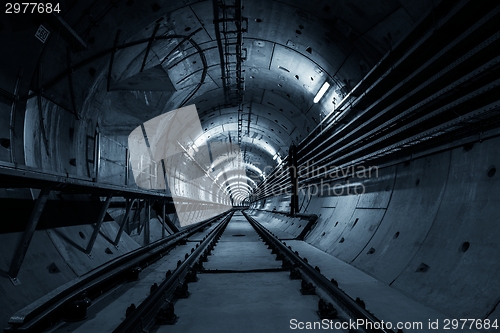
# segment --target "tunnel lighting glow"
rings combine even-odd
[[[314,98],[313,102],[316,103],[321,99],[326,92],[330,86],[330,84],[329,83],[325,81],[324,83]]]
[[[233,191],[238,190],[243,191],[248,193],[251,192],[252,188],[245,184],[242,183],[238,184],[230,184],[226,186],[225,190],[228,190]]]
[[[232,194],[233,198],[242,200],[248,197],[249,195],[249,193],[236,192]]]
[[[251,192],[251,189],[247,187],[245,187],[241,185],[237,186],[238,185],[231,185],[227,187],[228,190],[234,193],[240,192],[249,193]]]
[[[236,182],[242,182],[246,184],[248,182],[252,183],[252,184],[255,188],[257,185],[254,180],[253,180],[249,177],[247,175],[243,175],[243,177],[237,176],[230,177],[226,179],[226,180],[222,182],[222,186],[225,183],[234,183],[236,179]],[[248,186],[252,187],[249,185],[248,185]]]
[[[246,162],[242,162],[241,166],[242,164],[246,169],[251,170],[257,174],[259,178],[265,179],[265,175],[262,171],[261,169],[250,163]],[[229,169],[224,169],[218,172],[215,178],[215,181],[218,181],[220,177],[224,174],[228,174],[232,173],[232,169],[227,168]],[[251,178],[241,173],[241,176],[247,179],[253,180]]]
[[[254,172],[260,177],[264,178],[265,176],[262,171],[262,170],[257,167],[254,165],[250,163],[246,163],[246,161],[244,164],[247,169],[252,171]]]

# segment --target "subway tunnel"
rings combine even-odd
[[[147,301],[155,297],[155,289],[167,290],[166,282],[184,276],[207,240],[219,241],[198,273],[198,282],[189,284],[190,296],[156,306],[156,322],[145,331],[212,332],[286,332],[333,317],[341,321],[359,312],[379,322],[423,323],[419,326],[377,330],[387,332],[443,331],[459,322],[461,331],[496,331],[500,312],[500,227],[500,185],[495,167],[500,165],[500,52],[500,4],[494,1],[450,0],[280,0],[147,0],[65,0],[32,4],[6,3],[0,23],[0,204],[2,211],[0,227],[0,320],[6,332],[133,332],[120,326],[138,316]],[[306,287],[281,276],[299,270],[316,295],[299,295]],[[162,317],[175,302],[176,324],[166,326]],[[141,287],[141,296],[134,302],[124,296]],[[267,261],[261,258],[265,250],[282,259]],[[263,238],[271,249],[253,248]],[[324,312],[323,299],[336,310]]]

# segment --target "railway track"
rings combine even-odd
[[[138,281],[121,284],[96,300],[88,310],[87,319],[79,322],[60,322],[50,328],[46,332],[165,332],[200,332],[205,331],[232,332],[282,332],[300,329],[302,325],[318,325],[316,329],[328,329],[341,332],[394,332],[376,325],[381,322],[364,308],[362,301],[352,299],[337,288],[336,282],[323,276],[317,267],[310,266],[305,258],[281,241],[256,220],[242,211],[232,211],[207,228],[202,232],[186,234],[182,241],[164,258],[144,269]]]
[[[9,325],[3,332],[49,332],[74,330],[92,320],[81,320],[99,317],[99,313],[105,313],[102,304],[110,303],[114,299],[119,298],[131,290],[134,295],[127,297],[133,301],[145,299],[142,295],[138,295],[133,291],[152,278],[151,274],[156,270],[160,271],[164,267],[174,258],[184,259],[184,252],[189,240],[211,232],[219,222],[230,215],[226,213],[184,228],[178,232],[112,260],[101,266],[63,285],[12,315],[9,321]],[[114,324],[118,325],[121,321],[115,310],[105,318],[107,325],[97,327],[96,333],[105,331]],[[176,264],[169,266],[172,270],[176,269]],[[119,312],[120,308],[115,306]],[[94,305],[88,308],[90,304]]]

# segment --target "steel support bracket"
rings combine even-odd
[[[132,206],[133,206],[134,200],[126,199],[126,210],[121,223],[117,234],[113,244],[116,248],[118,248],[120,239],[124,229],[125,225],[128,220]]]
[[[108,195],[105,200],[102,208],[99,215],[92,235],[90,239],[86,249],[85,252],[91,259],[92,257],[91,252],[99,232],[108,208],[112,197],[112,195]]]
[[[20,243],[17,248],[11,263],[9,270],[8,275],[11,281],[15,285],[20,285],[21,283],[18,278],[18,274],[21,267],[35,231],[38,223],[43,212],[44,207],[46,203],[50,192],[50,188],[45,188],[41,190],[36,201],[30,216]]]
[[[290,215],[292,216],[299,211],[298,196],[298,178],[296,146],[293,143],[290,147],[289,152],[288,164],[291,184],[292,186],[292,190],[290,206]]]
[[[118,30],[116,34],[114,43],[113,48],[111,53],[110,62],[108,69],[107,84],[107,89],[108,93],[110,91],[111,83],[111,79],[113,67],[114,60],[116,52],[118,48],[118,43],[121,32],[121,30]]]
[[[150,241],[150,230],[151,210],[151,204],[150,200],[146,200],[146,218],[144,223],[145,223],[143,228],[144,234],[143,233],[144,239],[144,245],[149,245]]]

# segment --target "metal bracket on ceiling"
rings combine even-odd
[[[225,98],[225,104],[238,106],[238,144],[241,145],[242,137],[242,126],[244,91],[245,90],[242,63],[247,57],[246,51],[242,46],[242,34],[248,32],[248,19],[242,17],[242,4],[241,0],[236,0],[235,5],[228,5],[223,1],[213,0],[214,24],[219,51],[221,71],[221,76]],[[242,55],[245,51],[245,56]]]
[[[144,58],[141,67],[140,72],[144,72],[143,71],[145,67],[148,56],[152,46],[155,40],[156,35],[160,26],[160,25],[158,22],[155,26],[154,30],[150,39],[147,45]]]
[[[107,83],[107,89],[108,93],[110,91],[111,81],[112,72],[114,61],[115,56],[117,49],[119,39],[120,33],[121,35],[121,30],[118,30],[116,34],[114,44],[111,53],[110,62],[108,70]]]

